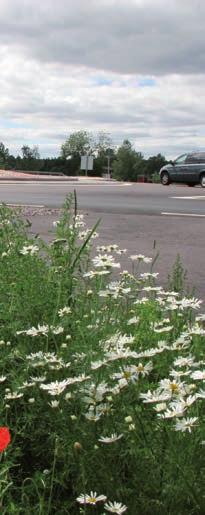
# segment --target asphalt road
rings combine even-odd
[[[90,209],[96,212],[105,212],[113,213],[158,215],[164,213],[178,213],[186,215],[196,215],[205,216],[205,190],[199,187],[191,188],[173,185],[166,187],[154,184],[108,183],[85,183],[83,184],[63,182],[65,183],[53,182],[7,182],[5,181],[0,183],[0,202],[23,204],[38,204],[50,207],[61,207],[66,196],[75,189],[77,193],[78,203],[80,209]]]
[[[123,248],[127,248],[127,255],[139,253],[151,256],[158,251],[159,255],[154,268],[159,274],[158,284],[166,285],[167,277],[179,253],[184,268],[187,272],[187,284],[190,288],[195,287],[195,295],[205,300],[205,276],[204,271],[205,241],[205,190],[199,187],[191,188],[173,185],[166,187],[160,185],[144,184],[130,184],[108,183],[102,184],[50,183],[14,183],[10,181],[0,183],[0,201],[12,204],[43,205],[49,207],[61,207],[66,196],[76,188],[79,209],[85,213],[88,226],[91,227],[100,218],[99,238],[95,244],[117,243]],[[57,218],[56,214],[38,215],[38,208],[32,218],[31,233],[39,233],[44,238],[48,240],[53,238],[53,221]],[[131,269],[129,258],[125,257],[122,261],[122,268]]]

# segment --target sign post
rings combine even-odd
[[[88,155],[81,156],[81,165],[80,169],[83,170],[85,170],[85,174],[87,177],[88,173],[88,170],[93,170],[93,163],[94,159],[93,156],[86,154]]]

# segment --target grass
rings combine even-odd
[[[205,510],[204,490],[205,464],[203,447],[205,438],[204,389],[205,371],[204,352],[205,316],[196,314],[201,302],[182,293],[184,275],[180,261],[170,278],[170,292],[155,285],[156,275],[153,270],[154,257],[131,256],[132,273],[121,272],[120,262],[121,251],[116,243],[98,248],[96,257],[91,257],[92,239],[96,236],[97,224],[92,230],[84,228],[83,216],[78,214],[76,199],[71,196],[66,201],[61,219],[56,222],[56,238],[49,246],[38,238],[28,239],[27,228],[19,213],[4,206],[0,208],[0,350],[1,426],[9,428],[12,442],[1,452],[0,483],[1,514],[60,515],[123,513],[131,515],[174,515],[203,514]],[[112,280],[112,270],[120,274],[116,280]]]

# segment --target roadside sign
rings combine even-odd
[[[83,156],[81,156],[81,170],[87,170],[85,171],[92,170],[93,170],[93,160],[94,160],[93,156],[87,155]]]

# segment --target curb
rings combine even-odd
[[[49,182],[55,180],[60,182],[61,181],[68,182],[66,181],[78,182],[79,179],[75,177],[76,178],[61,177],[60,179],[58,176],[52,177],[38,177],[34,176],[30,177],[10,177],[12,176],[5,177],[7,176],[1,177],[0,175],[0,181],[14,181],[23,182],[40,181]]]
[[[80,185],[103,184],[108,183],[113,183],[118,182],[114,180],[98,179],[94,177],[89,179],[88,180],[83,178],[83,179],[76,177],[70,177],[66,176],[62,177],[57,176],[41,177],[32,176],[30,177],[18,177],[4,176],[0,176],[0,182],[5,182],[3,181],[10,182],[54,182],[58,183],[63,182],[65,183],[70,182],[75,182],[79,184]]]

